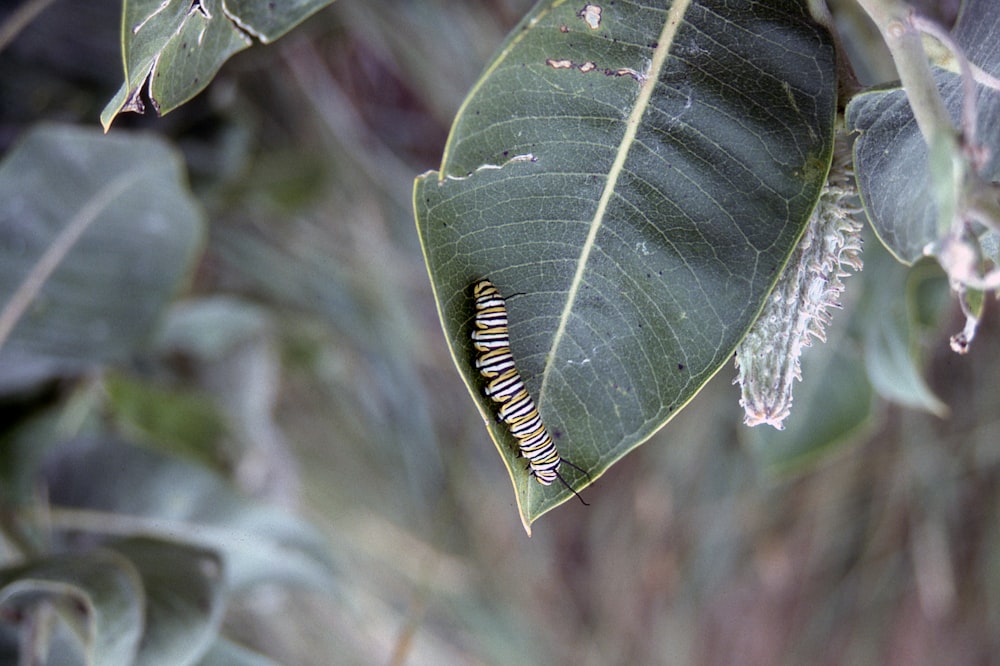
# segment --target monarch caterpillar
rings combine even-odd
[[[531,475],[542,485],[550,485],[557,479],[570,490],[586,505],[581,496],[564,480],[558,471],[562,461],[586,474],[584,470],[562,459],[545,425],[515,366],[509,343],[507,310],[505,300],[495,286],[486,278],[475,283],[473,290],[476,310],[472,342],[479,355],[474,363],[482,375],[489,380],[484,393],[500,406],[497,415],[510,429],[512,435],[518,440],[520,454],[528,460]]]

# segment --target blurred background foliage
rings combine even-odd
[[[194,273],[143,356],[105,372],[57,381],[0,402],[1,447],[44,409],[84,421],[96,414],[133,442],[228,473],[251,496],[297,510],[325,534],[337,579],[337,592],[265,586],[232,601],[222,624],[225,634],[283,663],[872,664],[993,663],[1000,648],[1000,329],[992,302],[969,355],[954,356],[946,341],[964,322],[934,266],[905,267],[880,259],[876,240],[866,242],[866,271],[847,280],[847,296],[827,339],[808,354],[792,417],[784,433],[744,429],[732,370],[724,369],[677,418],[585,492],[589,507],[569,502],[536,525],[531,540],[522,531],[506,474],[445,347],[413,224],[409,199],[414,175],[437,166],[451,118],[495,47],[531,4],[528,0],[340,0],[271,46],[253,48],[229,61],[206,92],[164,118],[123,115],[110,132],[152,131],[171,140],[184,154],[192,188],[207,213],[209,236]],[[55,1],[0,53],[0,147],[4,152],[39,119],[96,127],[100,110],[121,83],[118,41],[120,3]],[[943,418],[874,398],[866,354],[872,321],[889,310],[910,325],[885,339],[920,356],[927,385],[948,410]],[[864,25],[843,14],[864,84],[892,78],[875,50],[867,50]],[[848,427],[822,419],[831,404],[848,396],[856,409]],[[891,279],[903,292],[879,297],[879,287]],[[947,20],[951,5],[936,3]]]

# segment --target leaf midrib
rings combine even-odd
[[[642,81],[639,94],[626,122],[626,128],[616,152],[615,159],[610,169],[577,264],[577,268],[570,285],[564,308],[560,316],[543,372],[538,402],[543,402],[549,378],[560,346],[565,336],[569,319],[582,283],[589,257],[595,246],[597,235],[603,224],[607,208],[613,194],[638,130],[672,46],[678,29],[690,5],[693,0],[677,0],[670,8],[651,61]]]

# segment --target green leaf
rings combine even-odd
[[[0,165],[0,285],[0,383],[9,386],[30,378],[75,371],[93,364],[125,361],[147,340],[162,310],[190,270],[204,234],[202,212],[187,190],[181,157],[160,140],[150,136],[123,134],[108,138],[96,131],[45,125],[27,134]]]
[[[332,3],[333,0],[285,0],[281,3],[270,0],[226,0],[223,4],[224,12],[244,30],[248,32],[263,43],[269,43],[279,38],[320,9]]]
[[[924,410],[939,416],[947,414],[948,408],[928,387],[922,376],[923,368],[919,345],[921,329],[927,327],[930,319],[940,320],[947,304],[939,293],[948,288],[940,270],[921,262],[909,270],[892,261],[887,253],[870,245],[866,250],[865,282],[867,289],[861,320],[864,324],[863,337],[865,365],[870,381],[880,395],[889,400],[911,408]],[[936,317],[928,310],[937,308]]]
[[[142,634],[144,605],[140,578],[132,564],[119,554],[107,551],[95,551],[87,554],[54,556],[0,571],[0,606],[28,606],[44,600],[74,600],[78,605],[70,605],[63,615],[78,631],[88,666],[117,666],[134,663]]]
[[[64,508],[86,509],[86,516],[67,512],[69,518],[93,521],[73,524],[74,529],[132,535],[150,535],[166,541],[213,550],[222,555],[227,584],[232,588],[242,588],[263,582],[291,582],[319,588],[331,586],[332,576],[328,553],[321,536],[302,520],[275,507],[254,502],[235,491],[223,479],[198,466],[119,442],[79,439],[67,445],[67,449],[58,453],[47,473],[52,504]]]
[[[846,119],[848,129],[861,132],[854,146],[856,176],[865,211],[881,241],[903,263],[915,262],[949,230],[940,228],[938,202],[951,206],[956,194],[954,181],[932,178],[932,171],[947,174],[952,172],[951,155],[946,153],[931,160],[928,147],[917,125],[904,90],[897,85],[856,95],[847,106]],[[995,76],[1000,76],[1000,42],[995,38],[1000,29],[1000,14],[989,0],[966,2],[953,37],[965,50],[972,63]],[[985,85],[978,85],[977,100],[978,111],[977,140],[992,153],[982,172],[985,180],[1000,180],[1000,91]],[[935,78],[941,95],[956,127],[962,110],[962,89],[960,77],[954,73],[940,69],[935,71]]]
[[[688,2],[663,7],[650,2],[579,5],[542,1],[511,34],[464,103],[452,130],[440,170],[418,178],[413,195],[418,227],[444,330],[456,362],[510,471],[524,525],[573,495],[557,484],[545,488],[529,477],[512,436],[495,418],[496,407],[483,397],[469,337],[473,309],[470,284],[487,276],[508,299],[511,344],[516,363],[563,456],[595,478],[675,415],[725,362],[754,319],[795,244],[814,205],[831,160],[836,83],[834,53],[828,34],[809,19],[803,2]],[[587,479],[566,465],[561,472],[579,488]]]
[[[74,605],[68,605],[62,614],[76,630],[82,641],[87,664],[135,664],[142,666],[188,664],[201,657],[215,640],[221,622],[225,599],[220,562],[214,553],[173,543],[139,538],[116,542],[110,549],[46,558],[0,572],[0,604],[27,606],[41,600],[75,599],[84,610],[82,616]]]
[[[145,629],[135,665],[140,666],[170,666],[193,663],[206,653],[217,636],[225,607],[225,597],[221,562],[213,552],[169,542],[145,538],[134,538],[112,544],[111,548],[127,557],[136,567],[142,580],[145,596]]]
[[[125,76],[123,85],[101,113],[101,122],[106,132],[117,115],[123,111],[143,113],[147,99],[158,114],[168,113],[192,98],[207,86],[226,60],[252,44],[252,36],[267,44],[278,37],[333,0],[291,0],[280,2],[265,0],[198,0],[194,2],[153,0],[125,0],[123,4],[122,51]]]
[[[217,360],[267,330],[269,324],[266,310],[250,302],[227,296],[211,296],[181,301],[172,306],[157,336],[156,347],[162,353],[180,353],[192,356],[202,361]]]
[[[214,403],[203,395],[163,388],[118,374],[109,374],[105,382],[109,409],[115,418],[117,426],[127,430],[135,436],[171,452],[201,462],[208,467],[220,465],[219,439],[226,433],[226,423]]]

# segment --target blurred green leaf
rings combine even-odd
[[[225,600],[221,562],[213,552],[154,539],[134,538],[111,544],[111,548],[127,557],[141,575],[145,597],[145,625],[140,650],[134,663],[138,666],[174,666],[193,663],[206,653],[217,635],[225,606]]]
[[[942,324],[942,320],[954,305],[950,288],[944,272],[936,262],[930,259],[917,261],[910,269],[906,278],[905,293],[913,326],[918,334],[934,335]]]
[[[0,571],[0,606],[27,606],[40,601],[73,599],[81,608],[70,606],[63,615],[77,628],[89,666],[117,666],[134,663],[143,629],[144,602],[141,582],[137,571],[127,559],[116,553],[105,551],[95,551],[84,554],[55,556]]]
[[[184,391],[165,389],[118,374],[111,374],[105,380],[110,410],[121,426],[136,436],[166,450],[201,462],[209,467],[219,466],[218,441],[227,432],[224,420],[212,401],[203,396]]]
[[[222,555],[227,583],[232,588],[241,588],[263,582],[291,582],[321,588],[331,586],[332,574],[327,548],[313,528],[294,515],[240,495],[222,479],[201,467],[123,443],[95,439],[77,439],[55,454],[47,473],[52,505],[98,512],[96,522],[88,530],[154,536],[163,540],[215,550]]]
[[[109,138],[95,131],[44,125],[30,132],[8,155],[0,167],[0,331],[0,384],[7,386],[100,363],[125,361],[145,342],[163,308],[190,269],[204,235],[202,213],[184,183],[183,163],[177,153],[160,140],[150,136],[121,134]]]
[[[164,2],[160,0],[125,0],[123,4],[122,51],[125,75],[123,85],[102,111],[101,122],[107,132],[117,114],[126,111],[144,113],[147,101],[159,115],[168,113],[192,98],[208,85],[226,60],[252,44],[252,36],[268,44],[333,0],[294,0],[276,3],[266,0],[199,0],[195,2]]]
[[[221,295],[206,298],[190,299],[174,304],[169,311],[163,325],[159,331],[156,346],[162,350],[185,353],[203,360],[215,360],[256,336],[269,325],[267,311],[257,305],[228,296]]]
[[[952,201],[956,193],[936,190],[932,179],[928,147],[917,125],[904,90],[899,85],[855,95],[847,106],[846,117],[848,128],[860,133],[855,143],[855,170],[862,201],[873,228],[887,248],[902,262],[913,263],[940,238],[938,202]],[[977,0],[964,3],[962,14],[953,32],[953,38],[965,49],[966,55],[972,63],[995,76],[1000,76],[1000,42],[995,38],[1000,29],[1000,14],[991,0]],[[991,150],[991,155],[982,172],[984,179],[997,181],[1000,176],[1000,91],[980,84],[976,97],[978,109],[977,141]],[[956,126],[962,109],[962,89],[960,77],[955,73],[939,69],[934,72],[938,88]],[[938,162],[934,167],[946,173],[951,173],[952,165]],[[939,162],[950,162],[951,155],[946,153]],[[956,183],[946,182],[950,189]]]
[[[558,2],[542,2],[513,31],[464,104],[454,125],[440,170],[417,179],[414,196],[418,227],[445,332],[456,364],[477,401],[512,478],[524,526],[572,495],[564,487],[541,487],[526,474],[514,440],[494,418],[495,406],[482,396],[469,337],[472,313],[471,282],[488,276],[508,299],[512,347],[519,369],[565,459],[597,475],[651,435],[684,406],[728,358],[756,316],[796,242],[817,199],[831,156],[836,83],[834,53],[828,34],[810,21],[803,2],[731,2],[723,15],[702,2],[676,3],[667,11],[650,3],[589,5],[589,11]],[[581,473],[562,468],[576,486],[587,482]]]
[[[897,264],[882,248],[869,244],[865,257],[865,284],[867,288],[861,318],[865,365],[870,380],[878,393],[887,399],[905,406],[926,411],[939,416],[945,415],[949,409],[934,394],[923,379],[923,365],[919,347],[920,333],[944,312],[947,302],[940,298],[940,287],[946,282],[940,271],[927,271],[922,264],[911,271]],[[939,307],[936,318],[930,308]],[[922,304],[917,305],[913,299],[918,296]]]
[[[0,506],[5,504],[9,507],[31,506],[37,504],[37,475],[50,450],[70,436],[77,434],[79,428],[92,418],[100,401],[94,392],[85,390],[72,393],[67,403],[35,408],[29,416],[18,422],[6,424],[0,437]],[[46,538],[41,537],[39,542],[44,543]]]
[[[172,543],[140,538],[126,540],[113,544],[111,549],[42,559],[0,572],[0,604],[26,606],[42,600],[56,601],[68,597],[80,603],[83,613],[71,604],[60,613],[80,638],[86,654],[86,664],[133,664],[144,666],[189,664],[204,654],[217,633],[224,608],[221,566],[214,553]]]

